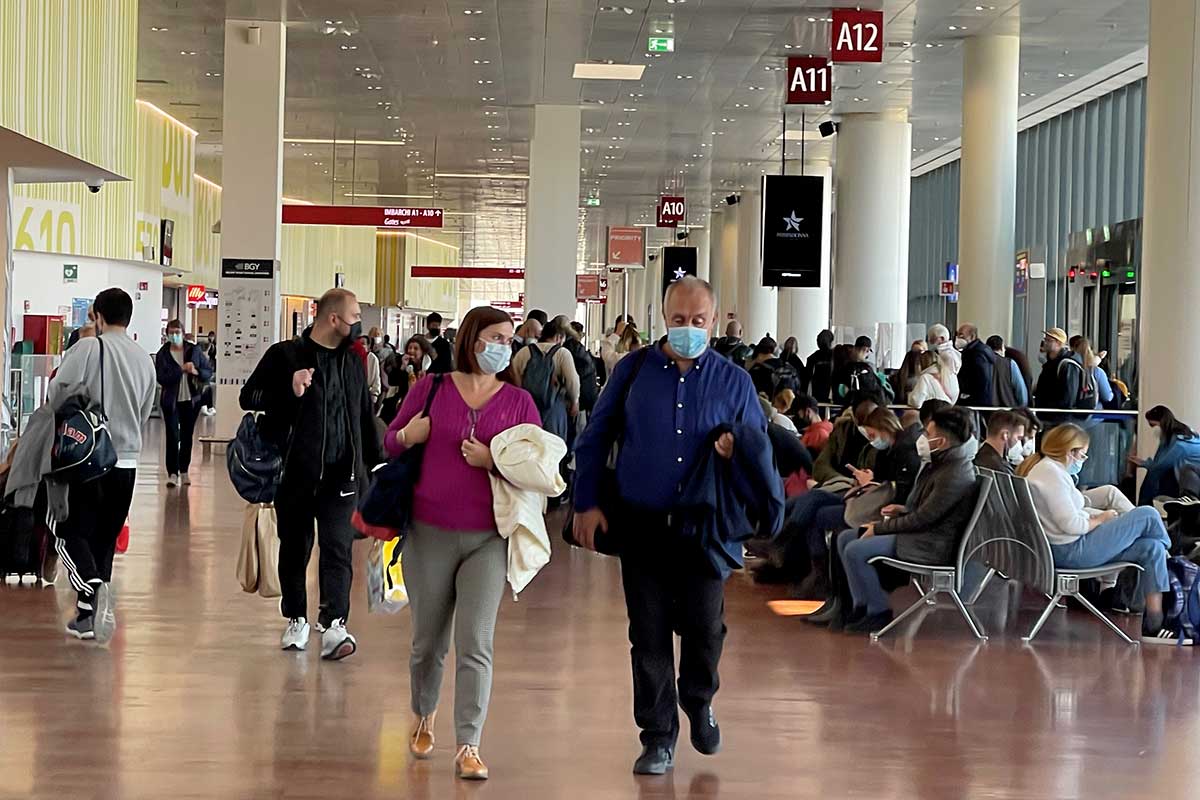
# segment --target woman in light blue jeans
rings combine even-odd
[[[1132,562],[1144,568],[1141,584],[1146,597],[1146,608],[1143,620],[1143,641],[1177,642],[1176,638],[1163,631],[1163,593],[1169,590],[1167,560],[1171,543],[1160,515],[1151,507],[1135,508],[1115,487],[1105,486],[1082,492],[1075,487],[1074,479],[1088,458],[1089,438],[1087,432],[1075,425],[1065,424],[1052,429],[1042,439],[1040,453],[1029,457],[1017,472],[1028,480],[1037,512],[1050,544],[1056,567],[1070,569],[1088,569],[1115,562]]]

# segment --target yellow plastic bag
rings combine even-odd
[[[368,610],[372,613],[397,613],[408,605],[408,596],[404,582],[399,544],[399,538],[386,542],[375,541],[372,545],[367,557],[368,593]]]

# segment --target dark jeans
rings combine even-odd
[[[72,587],[78,592],[80,602],[90,607],[90,601],[98,582],[111,582],[116,541],[127,519],[134,491],[136,470],[115,468],[103,476],[93,481],[71,484],[69,492],[70,518],[58,524],[55,530],[57,552],[68,573]]]
[[[347,618],[350,608],[350,594],[352,579],[352,548],[354,533],[350,520],[357,503],[357,493],[353,484],[343,479],[333,480],[326,479],[315,487],[297,491],[292,486],[276,504],[277,522],[280,542],[278,570],[282,594],[281,611],[284,618],[308,617],[306,576],[314,540],[314,520],[316,528],[315,537],[320,548],[319,559],[320,604],[318,622],[327,628],[334,620]],[[346,474],[337,469],[336,474]]]
[[[622,549],[621,560],[623,584],[628,614],[634,693],[634,715],[644,744],[674,746],[679,730],[677,703],[689,712],[697,712],[712,701],[719,686],[718,667],[726,631],[724,620],[724,580],[716,573],[696,544],[682,541],[669,532],[666,515],[638,514],[641,540]],[[676,686],[673,633],[681,635],[678,692]]]
[[[845,529],[845,502],[834,505],[827,505],[818,510],[808,531],[808,546],[810,557],[814,559],[818,559],[826,557],[829,551],[826,541],[826,535],[829,531],[833,531],[835,535]]]
[[[844,511],[844,502],[841,496],[817,488],[787,501],[784,527],[774,544],[776,549],[775,563],[800,575],[808,570],[810,559],[822,555],[824,551],[823,529],[821,533],[820,552],[811,551],[812,534],[820,511],[832,507]]]
[[[166,435],[165,463],[168,475],[175,475],[189,471],[192,453],[195,427],[200,405],[189,401],[168,406],[164,405],[162,409]]]

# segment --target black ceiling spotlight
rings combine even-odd
[[[731,194],[725,198],[726,205],[732,206],[738,204],[740,201],[740,197],[735,194]]]
[[[676,239],[679,241],[685,241],[689,238],[690,232],[688,231],[683,231],[676,234]]]
[[[832,136],[838,131],[839,125],[838,123],[831,121],[826,121],[821,123],[818,128],[820,133],[823,138],[827,138]]]

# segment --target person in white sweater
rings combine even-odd
[[[1145,592],[1145,613],[1143,617],[1143,641],[1176,644],[1179,640],[1163,629],[1163,593],[1169,589],[1167,562],[1170,540],[1160,515],[1151,507],[1135,507],[1111,485],[1081,492],[1073,480],[1088,457],[1089,439],[1087,432],[1075,425],[1065,424],[1052,429],[1043,437],[1039,452],[1022,463],[1017,473],[1029,481],[1036,510],[1050,543],[1056,567],[1084,569],[1121,561],[1136,563],[1145,569],[1141,584]]]
[[[938,374],[940,383],[951,403],[957,403],[960,395],[960,389],[958,376],[962,363],[961,353],[955,349],[949,330],[943,324],[935,324],[929,328],[927,335],[928,346],[938,354]]]

